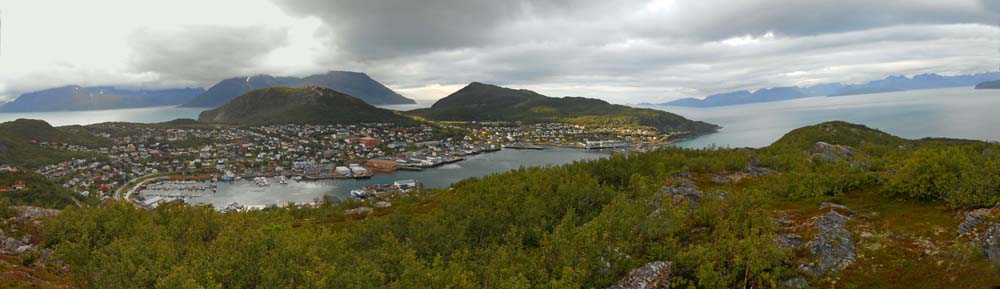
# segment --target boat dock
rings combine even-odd
[[[544,148],[545,147],[534,144],[526,143],[515,143],[511,144],[508,144],[503,146],[503,148],[508,149],[516,149],[535,150],[544,150]]]

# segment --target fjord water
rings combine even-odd
[[[690,108],[666,106],[647,106],[651,108],[665,110],[693,119],[705,121],[723,126],[720,132],[677,144],[680,146],[696,148],[712,146],[723,147],[761,147],[769,145],[791,130],[801,127],[834,120],[839,120],[866,125],[905,138],[944,137],[996,141],[1000,141],[1000,90],[977,90],[966,87],[831,97],[815,97],[776,102],[709,108]]]
[[[400,171],[393,173],[377,173],[370,179],[356,180],[288,181],[288,184],[272,184],[267,187],[258,187],[254,182],[245,180],[231,183],[217,183],[217,193],[201,193],[200,197],[190,198],[188,202],[212,205],[217,208],[222,208],[233,202],[251,206],[261,206],[291,202],[300,203],[310,203],[325,196],[334,197],[341,200],[349,198],[349,192],[353,189],[358,189],[370,184],[390,184],[397,180],[413,179],[421,181],[428,188],[446,188],[453,183],[471,177],[479,177],[524,167],[564,164],[579,160],[597,159],[608,155],[604,152],[552,147],[545,150],[516,150],[506,149],[496,152],[470,156],[464,161],[421,171]]]
[[[18,113],[0,113],[0,122],[6,122],[22,118],[43,120],[54,126],[79,125],[84,125],[107,122],[120,122],[153,123],[163,122],[182,118],[197,119],[199,114],[205,108],[191,108],[175,106],[164,106],[160,107],[153,107],[124,109],[77,111],[30,112]]]

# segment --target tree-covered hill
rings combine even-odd
[[[647,278],[673,288],[981,288],[1000,284],[1000,259],[988,254],[998,245],[990,242],[991,227],[1000,226],[1000,207],[989,210],[1000,198],[1000,145],[982,141],[903,140],[863,126],[836,122],[801,128],[765,149],[694,149],[672,148],[641,154],[616,154],[604,159],[543,168],[525,168],[457,183],[447,190],[430,190],[391,199],[390,207],[377,207],[369,200],[223,214],[204,206],[167,205],[148,212],[123,203],[101,208],[74,208],[65,211],[43,227],[44,244],[67,264],[79,287],[116,288],[610,288],[632,274],[653,274],[627,280]],[[350,214],[345,210],[364,206],[373,208],[370,213]],[[652,273],[637,268],[661,268]]]
[[[55,143],[79,145],[94,148],[105,146],[111,144],[111,140],[90,134],[84,127],[78,126],[53,127],[47,123],[40,120],[19,119],[11,122],[0,123],[0,163],[10,164],[32,168],[75,158],[96,157],[92,154],[45,148],[38,144],[43,143]]]
[[[699,135],[717,131],[718,126],[698,121],[693,121],[672,113],[657,110],[636,108],[611,104],[601,100],[577,97],[552,98],[527,90],[517,90],[475,82],[436,102],[432,107],[410,111],[408,114],[432,120],[449,121],[481,121],[564,122],[587,125],[644,126],[655,128],[664,132],[688,133],[692,135]]]
[[[67,206],[75,205],[78,203],[86,205],[94,205],[98,202],[96,198],[76,194],[69,190],[64,188],[58,183],[51,180],[40,174],[33,172],[24,170],[15,172],[0,172],[0,187],[8,190],[0,193],[0,206],[9,205],[32,206],[61,209]],[[26,186],[22,189],[14,189],[13,186],[18,183],[22,183]]]
[[[277,87],[251,91],[234,99],[225,105],[218,108],[202,112],[198,119],[202,122],[241,125],[286,124],[290,123],[301,124],[321,124],[383,122],[406,123],[413,121],[407,117],[398,115],[392,111],[375,107],[359,99],[327,88],[313,87],[299,88]]]

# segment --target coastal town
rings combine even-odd
[[[112,145],[94,148],[61,143],[38,142],[34,145],[61,150],[91,153],[97,157],[76,159],[39,167],[36,171],[77,193],[103,199],[126,198],[151,207],[163,200],[183,199],[184,191],[212,192],[216,190],[215,182],[251,182],[260,187],[303,181],[370,178],[373,174],[390,173],[400,170],[419,171],[461,161],[468,156],[508,149],[543,149],[554,146],[588,150],[598,149],[605,150],[642,151],[669,144],[670,136],[648,128],[626,128],[592,127],[561,123],[522,124],[518,123],[473,123],[408,124],[373,123],[346,125],[306,125],[290,124],[247,127],[209,126],[158,126],[121,123],[108,123],[88,126],[89,133],[112,140]],[[420,186],[418,180],[405,180],[406,185],[373,186],[351,192],[352,197],[384,196],[390,192],[403,193]],[[0,184],[9,187],[26,184]],[[155,193],[166,191],[172,194]]]

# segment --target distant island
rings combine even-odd
[[[381,122],[403,123],[412,121],[407,117],[398,115],[392,111],[375,107],[357,98],[328,88],[316,87],[295,88],[285,87],[273,87],[252,91],[237,97],[221,107],[202,112],[199,117],[199,121],[203,122],[242,125],[283,124],[319,124]]]
[[[56,111],[74,111],[131,108],[178,105],[188,102],[206,91],[200,88],[167,89],[159,90],[129,90],[109,86],[89,87],[84,87],[76,85],[72,85],[21,94],[16,100],[0,106],[0,112],[33,112]]]
[[[184,104],[185,107],[206,107],[211,108],[221,106],[236,97],[253,90],[280,86],[293,87],[307,87],[312,86],[329,88],[353,96],[373,105],[402,104],[414,104],[414,100],[402,96],[370,77],[365,73],[341,71],[331,71],[324,74],[311,75],[303,78],[291,77],[278,77],[267,75],[258,75],[232,78],[221,81],[196,98]]]
[[[699,135],[715,132],[720,126],[699,121],[693,121],[672,113],[658,110],[634,108],[626,106],[610,104],[602,100],[578,97],[553,98],[528,90],[517,90],[478,82],[474,82],[438,101],[429,108],[413,110],[406,113],[410,115],[431,120],[454,121],[559,122],[587,125],[606,125],[625,126],[632,125],[653,127],[663,132],[685,133],[693,135]]]
[[[993,81],[989,81],[980,83],[975,86],[975,89],[1000,89],[1000,80],[995,80]]]
[[[703,99],[695,98],[685,98],[663,103],[655,104],[656,105],[690,107],[713,107],[778,101],[819,96],[841,96],[889,92],[924,89],[973,86],[986,81],[1000,80],[1000,72],[992,72],[966,75],[944,76],[936,74],[922,74],[911,77],[903,76],[890,76],[884,79],[857,84],[828,83],[805,87],[783,87],[759,89],[753,92],[745,90],[711,95]]]

